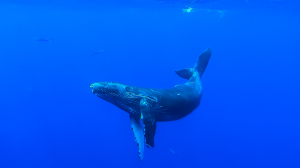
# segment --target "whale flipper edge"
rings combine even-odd
[[[144,155],[144,148],[145,144],[144,135],[144,131],[142,126],[139,121],[140,119],[140,118],[133,115],[130,115],[130,117],[131,127],[135,137],[135,140],[137,143],[139,151],[139,157],[141,161],[143,161]]]

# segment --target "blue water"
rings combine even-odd
[[[2,0],[0,6],[0,168],[97,168],[117,167],[172,168],[178,167],[205,168],[275,168],[300,168],[300,163],[300,75],[300,5],[299,1],[239,0],[186,3],[181,1],[163,2],[154,0],[126,1],[57,1],[14,1]],[[187,81],[175,75],[174,70],[192,67],[200,54],[210,46],[212,50],[211,59],[202,77],[203,87],[203,94],[200,106],[188,116],[175,122],[158,122],[155,138],[155,148],[145,150],[145,158],[143,162],[139,161],[138,150],[131,128],[128,114],[109,103],[104,101],[93,95],[89,87],[93,82],[112,81],[143,87],[160,88],[170,88]],[[41,37],[52,41],[36,41]],[[190,7],[192,12],[183,12]]]

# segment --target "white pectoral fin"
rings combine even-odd
[[[140,104],[140,108],[142,116],[142,121],[144,125],[145,136],[146,140],[146,146],[149,147],[154,147],[154,138],[156,130],[156,121],[154,115],[152,111],[151,105],[148,103],[147,99],[141,99]]]
[[[144,132],[143,128],[139,121],[139,118],[135,116],[131,115],[130,116],[131,127],[135,137],[135,140],[137,143],[139,151],[139,157],[141,161],[143,161],[144,155],[144,147],[145,145]]]

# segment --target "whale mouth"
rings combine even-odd
[[[91,91],[94,92],[94,84],[91,84],[90,87]]]
[[[105,83],[101,83],[102,82],[98,83],[94,83],[90,85],[90,88],[93,94],[97,95],[97,96],[109,93],[109,90],[107,90]]]
[[[91,88],[92,93],[101,98],[104,99],[108,96],[109,96],[109,90],[107,90],[106,85],[105,85],[101,83],[94,83],[90,85],[90,90]]]

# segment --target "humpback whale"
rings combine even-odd
[[[180,119],[186,116],[196,109],[199,106],[202,95],[202,88],[201,77],[205,70],[211,56],[211,49],[209,48],[200,55],[193,68],[187,68],[176,71],[177,75],[188,80],[185,84],[177,85],[173,88],[167,89],[160,89],[137,87],[120,83],[112,82],[104,82],[94,83],[90,85],[93,94],[106,101],[113,104],[128,113],[129,115],[131,126],[133,132],[139,149],[139,157],[141,161],[144,159],[144,146],[150,147],[154,147],[154,137],[156,129],[156,122],[171,121]]]

